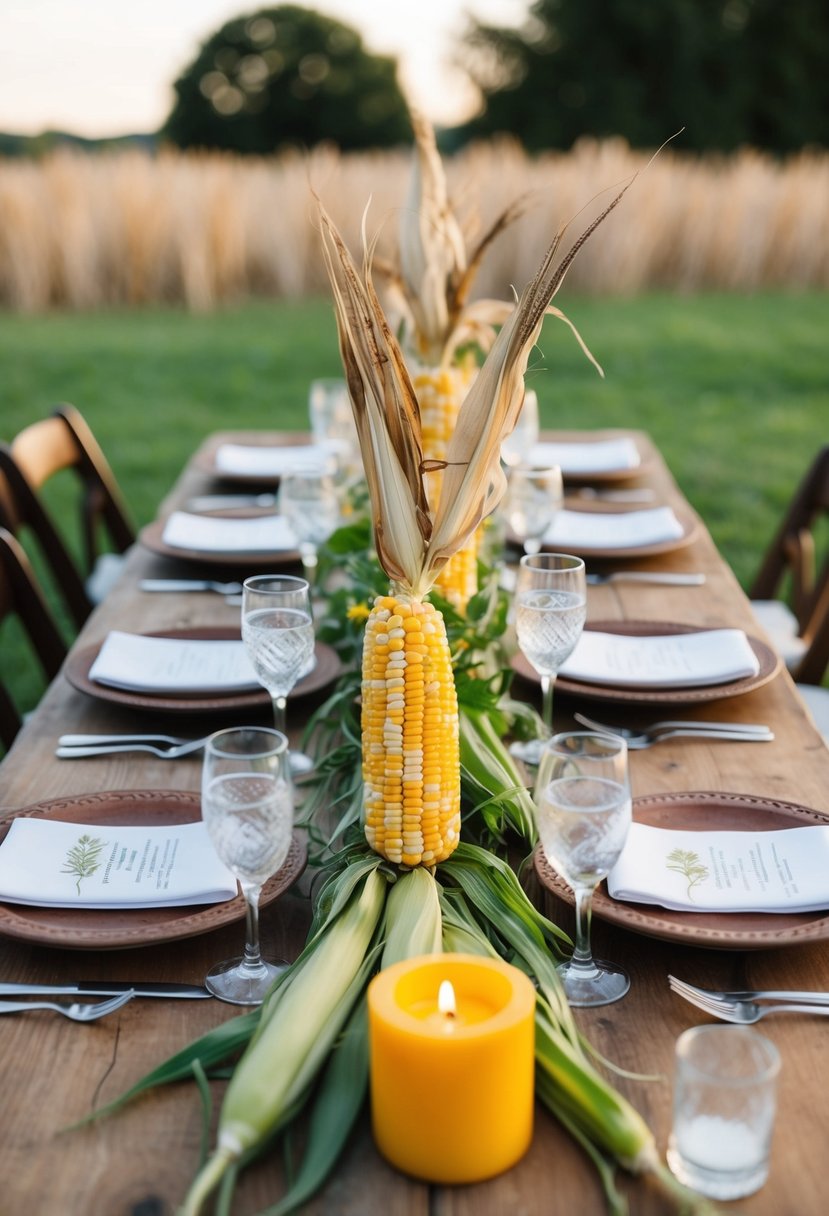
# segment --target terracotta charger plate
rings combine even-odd
[[[651,557],[674,552],[686,547],[696,540],[700,527],[699,520],[689,508],[682,506],[675,506],[674,513],[683,530],[681,536],[639,545],[620,547],[589,546],[564,540],[555,542],[555,551],[598,560],[621,560]],[[588,515],[600,516],[604,514],[623,513],[606,506],[592,508],[579,505],[579,512]],[[523,549],[523,541],[509,529],[506,540],[514,547]],[[543,547],[550,552],[550,545],[546,541]]]
[[[782,660],[765,642],[747,634],[748,641],[758,661],[759,669],[758,674],[720,683],[690,687],[678,686],[663,688],[624,687],[610,683],[606,685],[578,680],[560,674],[555,680],[555,693],[632,705],[674,705],[703,703],[743,694],[755,690],[773,679],[782,668]],[[660,636],[707,631],[698,626],[652,621],[589,621],[584,629],[629,636]],[[518,651],[511,661],[512,669],[521,677],[536,684],[540,682],[539,675],[522,653]]]
[[[235,567],[249,569],[254,566],[258,569],[288,565],[295,566],[301,561],[300,551],[293,549],[242,551],[238,550],[220,551],[184,548],[170,545],[163,540],[166,519],[158,519],[143,528],[139,535],[140,542],[149,550],[161,556],[176,560],[223,567]],[[229,518],[226,513],[221,516],[215,513],[217,518]],[[237,513],[232,518],[243,518]]]
[[[100,643],[74,651],[67,660],[64,669],[67,680],[79,691],[97,699],[137,709],[168,713],[201,714],[265,708],[271,704],[268,694],[261,688],[223,692],[158,694],[113,687],[91,680],[89,673],[101,647]],[[334,682],[341,672],[341,662],[335,651],[324,642],[315,641],[316,664],[313,670],[296,685],[289,695],[289,702],[317,692]],[[185,640],[240,640],[239,627],[202,627],[186,629],[169,629],[143,635],[151,637],[178,638]]]
[[[80,909],[54,908],[0,902],[0,935],[58,948],[107,950],[143,946],[195,936],[245,919],[245,905],[241,894],[223,903],[147,909]],[[26,817],[107,827],[176,825],[200,820],[200,794],[190,791],[132,790],[71,796],[30,805],[0,824],[0,841],[4,839],[13,818]],[[278,872],[267,881],[261,892],[260,906],[267,906],[288,890],[304,871],[307,861],[306,845],[301,835],[294,831],[287,858]]]
[[[604,882],[595,891],[591,911],[599,919],[649,937],[712,949],[745,950],[771,949],[829,939],[829,910],[804,913],[721,913],[673,911],[654,905],[612,900]],[[802,805],[747,795],[713,792],[685,792],[646,796],[633,799],[633,820],[650,826],[693,831],[767,831],[829,824],[829,815]],[[549,864],[539,846],[534,856],[534,866],[542,886],[572,906],[573,891]]]

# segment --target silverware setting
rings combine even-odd
[[[195,512],[248,507],[272,508],[276,506],[277,498],[273,493],[264,493],[256,495],[211,495],[197,496],[190,499],[184,504],[186,510]]]
[[[687,984],[669,975],[669,985],[672,991],[705,1012],[730,1023],[745,1025],[754,1024],[770,1014],[783,1013],[807,1013],[820,1016],[829,1016],[829,998],[827,994],[794,992],[760,993],[753,994],[757,999],[748,999],[742,994],[730,994],[710,993]],[[761,998],[765,999],[773,995],[784,999],[764,1004],[757,1003]]]
[[[202,985],[181,984],[169,982],[135,982],[82,980],[74,983],[59,983],[53,984],[18,982],[0,982],[0,997],[17,996],[58,996],[62,995],[85,996],[120,996],[132,994],[137,997],[175,998],[182,999],[202,999],[211,998],[211,993]]]
[[[581,724],[590,729],[618,735],[625,739],[629,750],[643,750],[660,742],[680,737],[717,739],[721,741],[762,742],[773,741],[775,736],[769,728],[753,724],[729,723],[711,723],[700,721],[654,723],[651,727],[636,730],[599,723],[577,712],[574,717]]]
[[[9,1014],[35,1010],[50,1010],[56,1012],[69,1019],[78,1022],[93,1022],[121,1008],[133,998],[135,992],[131,989],[109,1000],[92,1004],[78,1003],[65,1004],[46,1001],[27,1001],[23,1002],[9,1001],[0,1001],[0,1014]]]
[[[139,584],[140,590],[147,592],[169,592],[173,593],[190,592],[213,592],[226,596],[234,596],[241,595],[243,588],[240,582],[221,582],[209,580],[142,579]]]
[[[590,585],[598,585],[611,584],[617,582],[630,582],[682,586],[696,586],[703,585],[707,577],[701,573],[683,573],[636,571],[615,571],[607,573],[587,573],[586,582]]]
[[[209,736],[193,740],[187,740],[164,736],[97,736],[67,735],[59,738],[55,754],[58,758],[71,759],[131,752],[146,752],[164,759],[177,759],[202,750]]]

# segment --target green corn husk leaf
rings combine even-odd
[[[461,776],[472,788],[472,802],[476,809],[485,811],[486,805],[474,791],[484,795],[494,814],[485,815],[489,827],[498,838],[503,838],[503,828],[511,828],[530,848],[534,847],[537,838],[532,797],[524,785],[508,751],[494,726],[489,714],[460,704],[459,709]]]
[[[181,1210],[181,1216],[197,1216],[206,1198],[234,1162],[268,1138],[314,1079],[365,984],[376,960],[370,946],[383,912],[387,888],[386,880],[376,864],[366,872],[365,859],[359,859],[353,867],[358,876],[353,882],[348,870],[325,889],[327,908],[320,917],[320,927],[306,949],[313,948],[302,971],[275,997],[270,995],[265,1004],[260,1027],[233,1074],[223,1101],[215,1153],[196,1177]]]
[[[399,877],[390,890],[386,901],[385,922],[386,937],[381,966],[385,968],[399,961],[416,956],[441,952],[441,911],[438,885],[428,869],[419,866]]]
[[[315,1094],[309,1127],[307,1148],[298,1172],[289,1190],[278,1203],[262,1212],[259,1216],[287,1216],[307,1202],[323,1184],[338,1160],[365,1101],[369,1077],[368,1029],[366,999],[362,997],[355,1006],[339,1041],[336,1045]]]

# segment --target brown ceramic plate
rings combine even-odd
[[[829,911],[790,914],[678,912],[656,906],[612,900],[604,882],[595,891],[592,908],[595,917],[649,937],[715,949],[742,950],[769,949],[829,939]],[[766,831],[829,824],[829,815],[801,805],[746,795],[714,792],[686,792],[639,797],[633,800],[633,820],[650,826],[694,831],[729,830]],[[534,856],[535,870],[543,886],[572,906],[573,892],[551,867],[539,847]]]
[[[608,483],[631,480],[645,476],[654,468],[655,460],[652,454],[643,454],[640,446],[637,442],[641,462],[635,466],[577,471],[561,470],[565,484]],[[632,437],[636,443],[636,437],[623,430],[602,430],[604,431],[564,432],[543,432],[539,437],[539,442],[572,443],[587,444]]]
[[[264,550],[246,551],[209,551],[171,546],[164,542],[163,537],[166,520],[158,519],[143,528],[138,538],[146,548],[161,556],[181,561],[225,567],[237,567],[257,572],[267,567],[299,564],[302,559],[298,550],[288,549],[270,551]]]
[[[261,688],[220,693],[155,694],[112,687],[90,680],[89,672],[100,650],[101,643],[75,650],[67,660],[64,670],[67,679],[78,691],[102,700],[141,710],[170,713],[199,714],[263,708],[270,704],[268,694]],[[316,666],[289,694],[290,701],[319,691],[334,681],[340,673],[341,664],[335,650],[318,640],[315,644]],[[238,640],[241,636],[238,628],[201,627],[188,629],[168,629],[151,633],[144,636],[205,640]]]
[[[629,558],[644,558],[674,552],[691,544],[697,537],[700,526],[698,517],[685,505],[677,505],[672,509],[683,530],[681,537],[635,546],[605,548],[600,546],[591,547],[569,543],[565,540],[556,543],[556,551],[567,553],[598,560],[625,560]],[[606,505],[592,507],[580,504],[578,510],[584,514],[595,515],[625,513],[625,507]],[[514,547],[523,548],[523,543],[517,535],[508,530],[506,539]],[[628,509],[652,509],[645,505]]]
[[[0,935],[49,946],[73,949],[120,949],[160,943],[195,936],[245,919],[244,899],[238,894],[233,900],[216,904],[165,908],[114,910],[50,908],[0,902]],[[0,840],[4,839],[12,818],[22,816],[66,822],[107,826],[150,825],[159,826],[194,822],[200,818],[200,794],[192,792],[151,790],[134,790],[77,795],[30,805],[0,824]],[[301,835],[294,832],[288,856],[280,870],[266,882],[261,892],[260,906],[268,905],[290,888],[306,868],[307,850]]]
[[[612,684],[604,685],[558,676],[555,683],[555,692],[586,698],[634,705],[703,703],[746,693],[755,690],[773,679],[782,668],[782,660],[765,642],[747,634],[749,643],[759,663],[759,674],[722,683],[690,687],[660,688],[656,689],[622,687]],[[698,626],[665,622],[628,620],[630,621],[589,621],[585,629],[630,636],[657,636],[704,631]],[[521,652],[512,658],[512,669],[521,677],[536,684],[540,683],[538,674]]]

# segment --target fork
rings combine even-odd
[[[110,736],[70,736],[61,736],[55,753],[57,757],[70,759],[130,752],[146,752],[164,759],[176,759],[200,751],[204,746],[208,737],[191,740],[186,740],[163,736],[126,736],[121,738]]]
[[[785,990],[740,990],[722,991],[700,988],[670,975],[668,977],[671,988],[682,995],[688,994],[712,1001],[756,1001],[770,999],[788,1001],[805,1001],[812,1004],[829,1006],[829,992]]]
[[[778,1002],[762,1005],[750,1000],[715,1000],[699,995],[699,990],[688,992],[685,987],[679,988],[670,976],[669,978],[671,990],[705,1012],[720,1019],[734,1024],[747,1025],[754,1024],[773,1013],[809,1013],[821,1016],[829,1016],[829,1005]]]
[[[627,740],[648,736],[652,736],[678,730],[711,733],[738,733],[742,735],[754,735],[764,740],[774,737],[768,725],[737,722],[718,722],[703,720],[663,720],[652,723],[646,728],[633,728],[602,723],[578,712],[573,715],[578,722],[592,729],[619,735]]]
[[[0,1014],[13,1013],[41,1009],[55,1011],[75,1022],[90,1022],[95,1021],[119,1009],[131,1000],[135,994],[134,989],[130,989],[106,1001],[95,1003],[74,1003],[68,1004],[45,1001],[28,1001],[24,1002],[8,1001],[0,1001]]]

